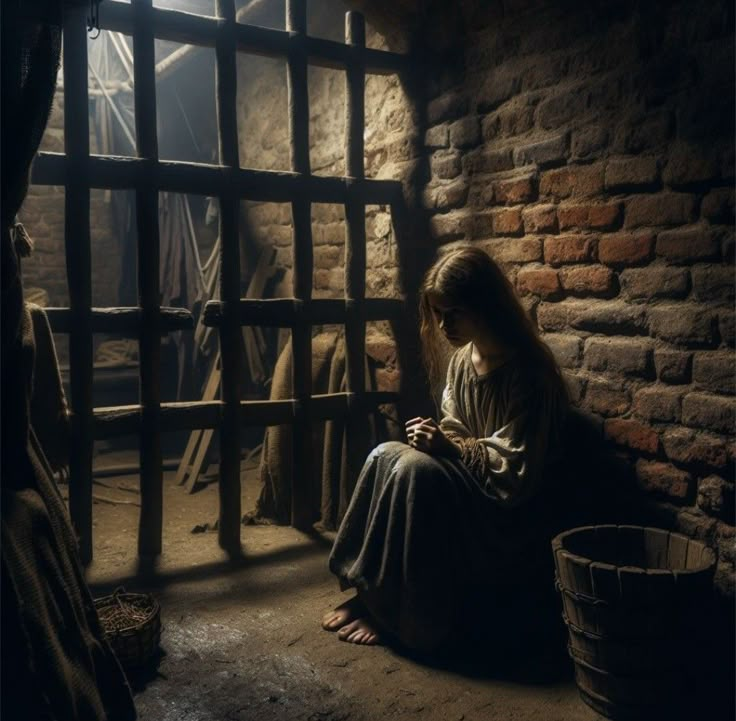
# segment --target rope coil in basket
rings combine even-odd
[[[121,665],[126,669],[135,669],[145,664],[155,653],[159,646],[161,629],[159,603],[149,594],[127,593],[123,587],[117,589],[110,595],[93,600],[106,636]]]

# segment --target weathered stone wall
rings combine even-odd
[[[68,306],[69,301],[67,284],[64,239],[65,212],[63,187],[31,186],[21,211],[20,218],[34,242],[34,253],[23,261],[23,281],[25,289],[42,288],[48,295],[48,306]],[[92,304],[101,307],[118,305],[118,288],[122,265],[121,252],[115,232],[111,202],[111,192],[92,189],[90,197],[90,218],[92,261]],[[64,100],[63,91],[57,91],[51,115],[40,147],[41,151],[64,152]],[[92,129],[90,139],[90,152],[98,152],[95,133]]]
[[[272,170],[289,170],[288,117],[285,61],[242,55],[238,63],[240,159],[242,166]],[[398,179],[416,162],[420,151],[416,116],[397,77],[368,76],[366,83],[366,119],[365,142],[366,175],[370,177]],[[343,176],[345,172],[345,72],[310,66],[308,74],[310,109],[310,157],[312,174],[326,176]],[[345,216],[343,206],[315,204],[312,209],[314,256],[314,297],[342,297],[344,293]],[[367,296],[400,297],[396,238],[389,209],[383,206],[368,206],[366,213],[367,257]],[[283,295],[291,295],[292,239],[291,211],[289,205],[268,203],[246,203],[248,242],[260,247],[273,243],[278,247],[277,263],[287,271],[279,291]],[[338,0],[332,0],[310,7],[309,32],[313,35],[343,42],[345,4]],[[382,46],[382,38],[368,26],[368,44],[374,47]]]
[[[642,488],[658,501],[675,528],[711,542],[720,552],[718,584],[733,593],[734,531],[734,234],[734,64],[733,7],[729,2],[595,3],[589,8],[561,3],[511,3],[462,3],[453,18],[461,34],[459,45],[434,25],[435,36],[446,41],[446,53],[429,84],[425,142],[431,177],[423,194],[435,243],[467,239],[487,249],[508,271],[565,372],[574,403],[597,419],[608,442],[629,461]]]

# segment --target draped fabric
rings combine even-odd
[[[43,451],[29,423],[35,349],[31,318],[24,305],[19,263],[11,228],[27,190],[29,166],[42,136],[52,101],[60,55],[62,7],[60,0],[31,3],[21,0],[3,1],[2,34],[2,219],[0,245],[2,252],[2,453],[1,496],[2,644],[0,715],[3,719],[22,719],[70,721],[128,721],[136,716],[128,686],[101,628],[78,559],[75,539]]]
[[[545,384],[534,370],[512,361],[481,377],[474,371],[467,347],[457,351],[450,364],[447,386],[443,394],[442,428],[462,441],[462,459],[436,457],[399,442],[382,443],[368,456],[335,541],[328,564],[343,588],[355,587],[384,632],[409,647],[428,651],[447,642],[481,601],[486,625],[493,627],[493,615],[487,612],[503,596],[508,599],[525,584],[541,552],[547,553],[548,540],[540,510],[566,408],[554,384]]]

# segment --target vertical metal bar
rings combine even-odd
[[[311,494],[313,469],[311,404],[312,380],[311,326],[307,316],[312,294],[313,262],[311,219],[311,205],[305,183],[302,191],[297,193],[292,201],[293,233],[293,293],[304,313],[292,326],[293,388],[295,402],[295,415],[293,427],[293,464],[291,524],[298,529],[308,530],[314,520],[314,504]],[[307,80],[306,25],[306,0],[286,0],[287,29],[290,34],[287,77],[291,163],[292,170],[307,180],[311,172],[309,152],[309,105]]]
[[[346,157],[347,175],[351,178],[346,203],[345,295],[346,301],[346,369],[349,398],[346,433],[347,464],[350,489],[354,486],[366,449],[360,444],[360,427],[364,421],[363,399],[366,387],[365,368],[365,324],[363,310],[366,281],[366,251],[365,206],[362,190],[364,175],[364,102],[365,72],[363,61],[363,50],[365,46],[365,24],[361,14],[349,11],[346,15],[346,42],[351,50],[346,70]]]
[[[231,554],[240,551],[241,505],[240,466],[240,405],[242,355],[239,316],[240,282],[239,199],[234,191],[229,190],[220,195],[219,229],[221,241],[220,248],[220,271],[223,318],[220,330],[223,414],[220,429],[219,524],[218,534],[220,546]],[[237,171],[239,164],[237,105],[236,15],[234,0],[217,0],[217,13],[220,19],[216,46],[217,78],[216,82],[220,163],[232,171]],[[235,182],[228,184],[228,188],[235,188]]]
[[[163,497],[163,477],[160,427],[160,363],[161,355],[159,270],[160,258],[157,173],[158,157],[155,70],[152,0],[133,0],[133,23],[135,115],[138,157],[145,159],[150,167],[144,175],[144,183],[136,188],[136,216],[138,251],[138,296],[141,309],[140,348],[140,387],[142,411],[140,440],[141,506],[138,540],[139,556],[148,557],[160,554],[162,542]]]
[[[70,368],[72,427],[70,455],[70,514],[79,536],[81,561],[86,565],[91,562],[93,554],[92,521],[92,488],[93,414],[92,408],[93,354],[91,319],[91,304],[90,192],[88,174],[89,136],[86,16],[84,7],[70,7],[65,10],[63,56],[65,151],[68,163],[65,198],[65,243],[70,309],[72,319],[70,335]]]

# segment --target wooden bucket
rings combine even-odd
[[[576,681],[583,700],[598,712],[615,719],[677,718],[692,690],[691,649],[697,636],[696,622],[711,599],[716,560],[714,552],[706,545],[683,535],[656,528],[633,526],[600,525],[577,528],[558,535],[552,542],[558,588],[562,597],[564,617],[569,633],[569,651],[575,666]]]

